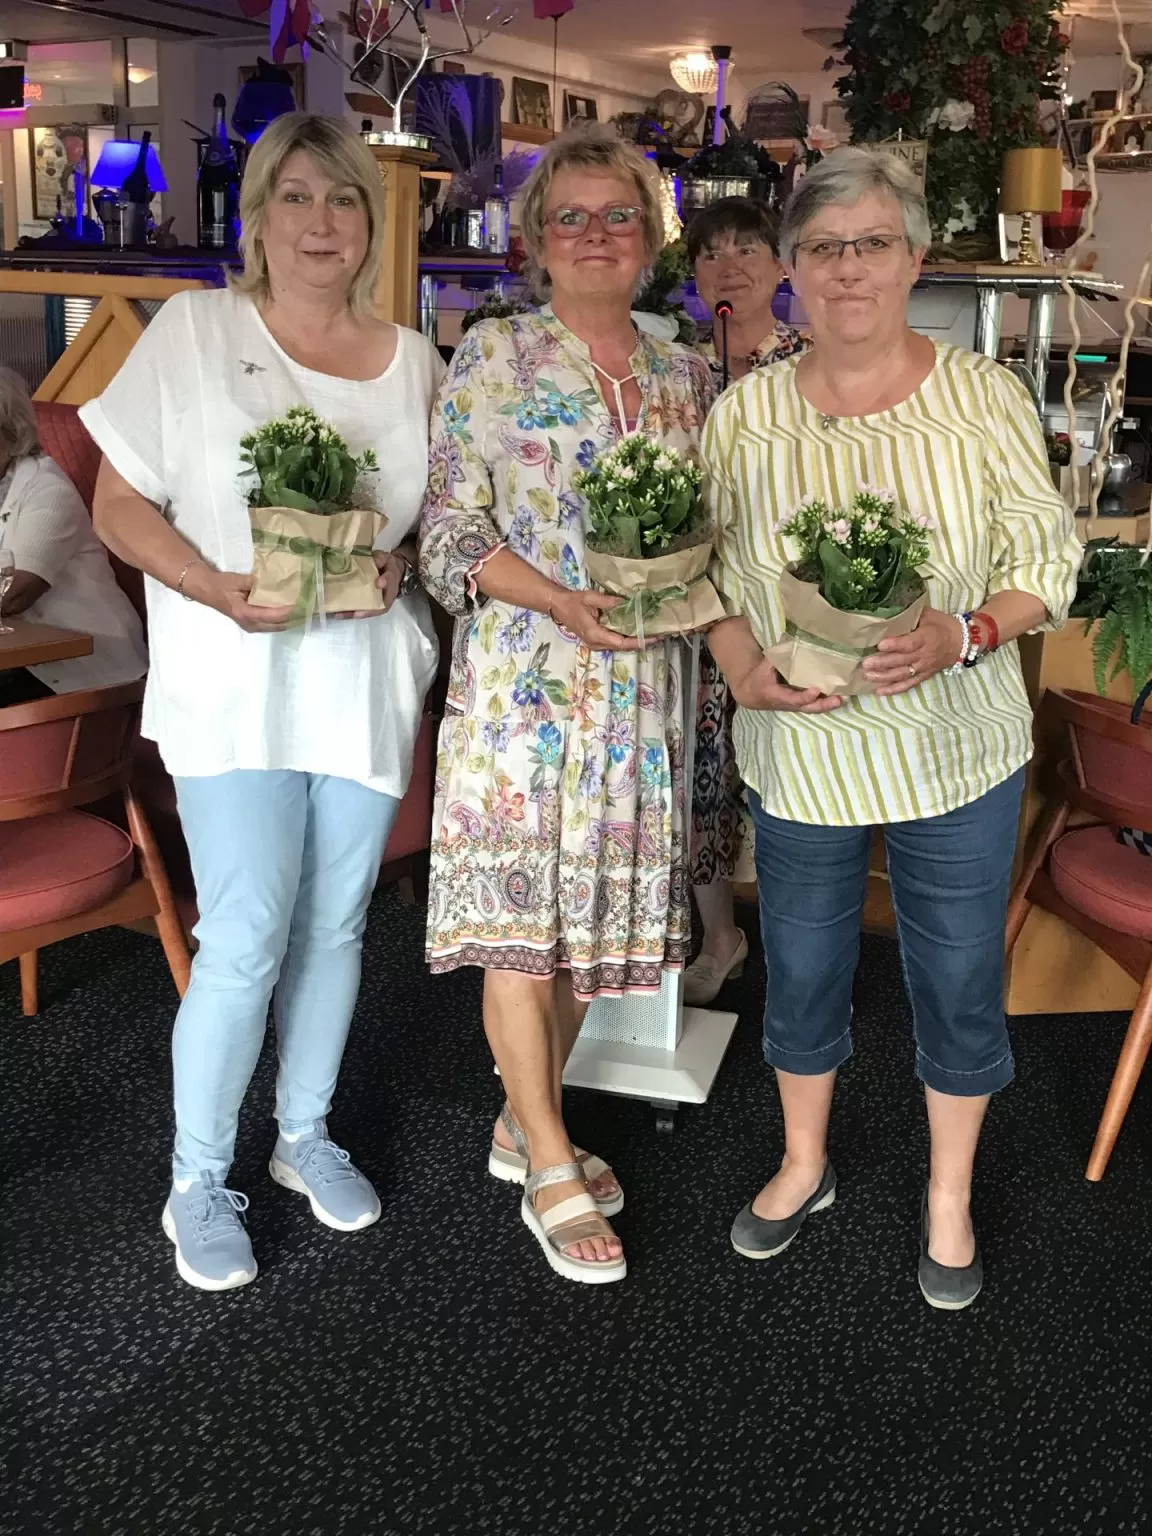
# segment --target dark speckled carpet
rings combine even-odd
[[[370,1231],[345,1237],[316,1225],[305,1203],[269,1182],[271,1060],[265,1055],[247,1103],[232,1184],[251,1195],[250,1228],[262,1274],[253,1286],[219,1297],[181,1284],[157,1219],[166,1193],[171,986],[156,942],[118,930],[63,944],[42,956],[44,1013],[21,1019],[15,965],[0,968],[0,1080],[3,1084],[2,1324],[4,1486],[0,1526],[7,1536],[337,1536],[426,1532],[480,1536],[638,1536],[754,1533],[758,1536],[1142,1536],[1151,1531],[1152,1094],[1140,1090],[1104,1183],[1087,1185],[1082,1172],[1125,1023],[1115,1016],[1022,1020],[1013,1028],[1019,1078],[993,1105],[981,1154],[976,1212],[988,1279],[978,1304],[960,1316],[929,1312],[914,1284],[926,1136],[894,946],[866,940],[856,999],[856,1057],[840,1078],[832,1141],[840,1195],[778,1262],[748,1264],[728,1248],[730,1218],[761,1181],[779,1147],[779,1108],[757,1045],[764,973],[757,962],[725,997],[742,1020],[711,1101],[661,1137],[647,1105],[573,1094],[569,1121],[577,1139],[611,1159],[629,1194],[619,1225],[631,1266],[624,1285],[582,1289],[553,1275],[519,1220],[515,1194],[483,1171],[497,1089],[478,1027],[479,972],[432,981],[423,969],[421,916],[385,892],[372,908],[362,998],[331,1128],[381,1189],[385,1215]]]

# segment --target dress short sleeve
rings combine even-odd
[[[194,347],[189,293],[180,293],[168,300],[148,325],[114,378],[100,395],[79,408],[80,419],[115,470],[143,497],[163,507],[170,499],[164,427],[171,433],[172,393],[184,369],[193,367]]]

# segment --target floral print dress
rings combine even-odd
[[[583,499],[571,487],[571,477],[620,432],[600,393],[588,349],[550,310],[473,326],[455,354],[434,414],[428,490],[421,531],[421,574],[431,595],[458,616],[448,701],[438,752],[427,953],[434,973],[470,964],[547,976],[568,967],[579,998],[658,989],[663,968],[683,963],[690,933],[686,861],[682,643],[671,639],[643,652],[594,652],[544,614],[478,595],[472,577],[487,558],[505,546],[561,586],[586,590]],[[644,402],[636,429],[681,450],[696,450],[711,394],[706,363],[688,349],[641,335],[631,362]]]
[[[691,884],[706,885],[725,880],[755,880],[752,856],[752,830],[744,804],[744,788],[737,765],[732,740],[733,702],[729,688],[705,641],[700,646],[697,706],[697,728],[692,801]],[[779,320],[749,360],[751,370],[762,369],[807,350],[810,343],[801,332]],[[722,362],[711,334],[696,345],[711,370],[716,391],[722,388]]]

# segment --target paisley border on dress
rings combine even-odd
[[[667,940],[663,960],[601,961],[591,965],[572,965],[562,940],[543,950],[522,946],[491,946],[473,942],[465,943],[451,953],[429,953],[427,957],[431,975],[447,974],[466,966],[478,966],[484,969],[517,971],[543,978],[553,977],[558,970],[570,970],[574,995],[583,1001],[632,993],[653,993],[660,990],[664,972],[680,970],[687,961],[690,947],[688,940]]]

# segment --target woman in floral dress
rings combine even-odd
[[[563,136],[544,156],[526,190],[521,229],[552,303],[538,313],[475,325],[455,355],[434,416],[429,488],[421,536],[421,570],[430,593],[459,617],[447,713],[440,738],[427,952],[434,973],[474,964],[485,968],[484,1023],[507,1096],[488,1164],[493,1174],[527,1184],[521,1212],[556,1271],[593,1284],[624,1277],[623,1250],[606,1219],[624,1204],[619,1184],[604,1163],[572,1149],[561,1114],[561,1074],[588,1005],[597,996],[659,989],[664,969],[682,964],[689,939],[681,643],[664,640],[645,648],[604,628],[598,619],[617,600],[591,591],[584,563],[584,506],[571,477],[623,434],[638,430],[676,449],[695,451],[710,392],[706,364],[689,350],[638,334],[629,315],[636,284],[664,238],[654,174],[639,151],[594,126]]]
[[[751,830],[743,804],[743,789],[732,745],[733,702],[727,685],[705,641],[700,649],[692,806],[691,879],[703,931],[700,952],[684,976],[685,1003],[704,1006],[714,1000],[727,978],[739,976],[749,949],[746,936],[736,925],[731,884],[743,867],[752,881]],[[784,272],[778,258],[778,217],[764,204],[744,197],[721,199],[696,215],[687,232],[687,248],[699,295],[710,313],[720,299],[728,299],[733,311],[728,323],[728,380],[735,381],[806,350],[809,343],[799,330],[775,318],[771,305]],[[709,365],[717,393],[726,383],[722,353],[711,334],[697,344]]]

